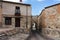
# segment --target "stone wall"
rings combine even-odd
[[[31,6],[29,6],[18,4],[8,3],[10,2],[6,3],[8,2],[2,2],[3,11],[2,9],[3,13],[3,14],[10,15],[15,15],[15,10],[16,6],[20,7],[20,11],[21,15],[26,15],[24,16],[28,15],[31,16]],[[22,4],[23,4],[23,3],[22,2]]]
[[[15,18],[12,18],[12,25],[5,25],[5,19],[4,17],[2,23],[3,23],[2,27],[5,28],[16,28],[16,30],[20,30],[22,32],[27,32],[27,34],[30,30],[31,26],[31,16],[27,16],[27,18],[26,20],[26,16],[23,16],[20,21],[20,27],[15,27]]]
[[[60,36],[60,30],[59,32],[60,28],[60,4],[54,6],[52,6],[44,9],[39,17],[39,26],[43,28],[42,32],[45,34],[46,34],[52,37],[53,36],[54,37],[59,37]],[[58,35],[59,35],[59,36],[58,36]]]
[[[31,16],[27,16],[27,19],[26,16],[23,16],[21,19],[21,23],[20,26],[21,24],[20,28],[27,32],[29,32],[31,27]]]
[[[3,17],[2,22],[2,27],[5,28],[15,28],[15,18],[11,18],[12,20],[12,25],[5,25],[5,17]]]
[[[37,26],[37,29],[39,29],[38,24],[38,15],[34,16],[32,16],[32,27],[34,22],[35,23],[37,24],[34,26]]]
[[[0,27],[2,27],[2,12],[1,1],[0,4]]]
[[[31,6],[27,4],[23,4],[23,3],[19,4],[14,2],[13,3],[10,3],[10,2],[2,2],[2,11],[0,11],[0,23],[2,23],[2,27],[4,27],[4,28],[15,28],[15,9],[17,5],[18,7],[20,7],[20,13],[21,15],[19,17],[21,17],[21,21],[20,22],[22,22],[20,23],[20,27],[18,28],[23,29],[24,32],[26,30],[26,31],[29,31],[31,26]],[[5,17],[11,17],[12,18],[12,25],[5,25]],[[1,10],[1,7],[0,7],[0,10]],[[18,29],[17,27],[16,29]],[[1,13],[1,12],[3,12]],[[2,14],[2,16],[1,15]],[[2,16],[4,16],[2,17]],[[0,2],[1,3],[1,2]],[[1,19],[2,18],[2,19]]]

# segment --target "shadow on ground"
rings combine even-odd
[[[33,30],[31,31],[29,37],[25,40],[54,40],[50,38],[41,34],[39,31]]]

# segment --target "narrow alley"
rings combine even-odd
[[[28,40],[53,40],[53,39],[46,37],[41,34],[37,31],[36,30],[32,30],[32,31],[27,39]]]

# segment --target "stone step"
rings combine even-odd
[[[8,30],[5,31],[4,28],[2,32],[0,29],[0,36],[7,35],[12,35],[17,33],[16,29]]]
[[[6,31],[6,35],[12,35],[17,33],[17,31],[15,30],[11,30],[7,32]]]
[[[5,34],[0,34],[0,37],[5,36]]]

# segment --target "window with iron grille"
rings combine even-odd
[[[16,6],[15,11],[15,15],[18,16],[20,15],[20,7]]]
[[[11,17],[5,17],[5,25],[11,25],[12,21],[11,23]]]

